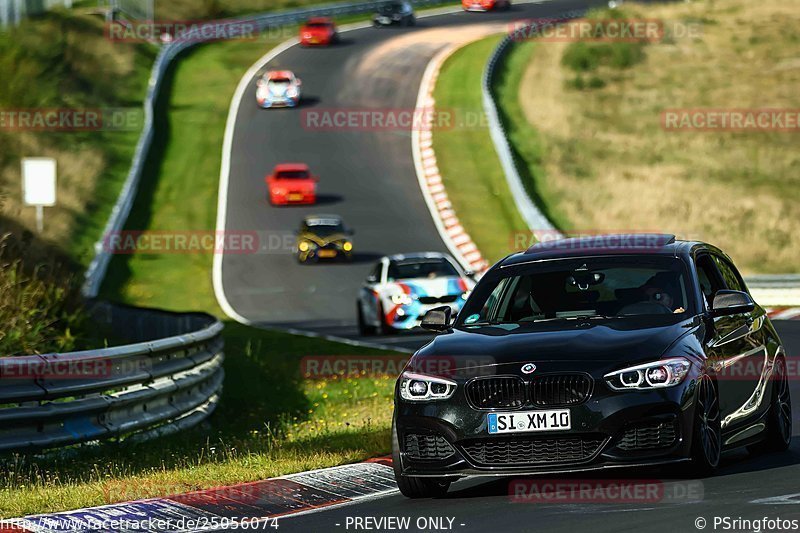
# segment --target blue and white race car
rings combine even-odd
[[[373,268],[359,292],[357,304],[359,331],[361,335],[370,335],[379,332],[385,334],[400,330],[408,330],[419,326],[422,316],[432,308],[449,305],[455,316],[461,309],[475,283],[470,272],[464,270],[450,255],[433,252],[423,253],[401,254],[383,257]]]
[[[265,73],[257,80],[256,101],[261,108],[287,107],[293,107],[297,106],[301,98],[301,80],[295,76],[293,72],[286,70],[279,71],[270,71]]]

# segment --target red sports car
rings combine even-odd
[[[511,0],[462,0],[462,6],[465,11],[478,11],[483,12],[495,10],[508,10],[511,6]]]
[[[309,19],[300,29],[300,42],[302,46],[325,45],[329,45],[338,41],[338,34],[336,26],[332,19],[325,17],[315,17]]]
[[[311,174],[309,167],[305,164],[299,163],[276,164],[271,174],[265,178],[268,189],[269,202],[274,205],[301,204],[315,204],[317,198],[316,191],[318,178]]]

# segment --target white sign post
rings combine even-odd
[[[54,206],[56,202],[56,160],[51,158],[23,158],[22,163],[22,175],[23,197],[24,205],[36,206],[37,229],[40,234],[43,230],[43,206]]]

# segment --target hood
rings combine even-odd
[[[299,236],[303,239],[312,241],[319,246],[324,246],[333,242],[341,241],[345,240],[349,240],[349,236],[344,233],[335,233],[324,237],[316,234],[306,232]]]
[[[666,355],[695,356],[699,354],[702,335],[702,322],[693,318],[677,321],[672,316],[647,318],[644,322],[643,317],[599,320],[541,322],[523,325],[464,327],[439,335],[414,355],[411,362],[418,369],[444,366],[455,369],[483,367],[482,375],[506,373],[519,374],[522,363],[531,362],[537,366],[536,374],[548,372],[581,371],[597,374],[636,364],[656,360]]]
[[[313,191],[316,185],[315,181],[311,179],[287,179],[273,178],[272,182],[274,186],[279,186],[292,191]]]
[[[392,284],[398,286],[403,292],[420,297],[427,297],[425,296],[438,297],[456,295],[460,295],[469,290],[468,285],[465,280],[457,276],[451,276],[449,277],[404,279],[400,281],[393,282]]]
[[[315,36],[327,36],[330,31],[329,27],[313,26],[304,26],[301,31],[303,33],[308,33]]]

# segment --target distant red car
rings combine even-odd
[[[511,6],[511,0],[462,0],[462,6],[465,11],[476,11],[483,12],[495,10],[508,10]]]
[[[274,205],[301,204],[315,204],[317,199],[316,193],[318,178],[311,173],[307,164],[297,163],[276,164],[271,174],[265,178],[268,189],[269,202]]]
[[[332,19],[325,17],[315,17],[309,19],[300,29],[300,42],[302,46],[329,45],[338,42],[338,34],[336,26]]]

